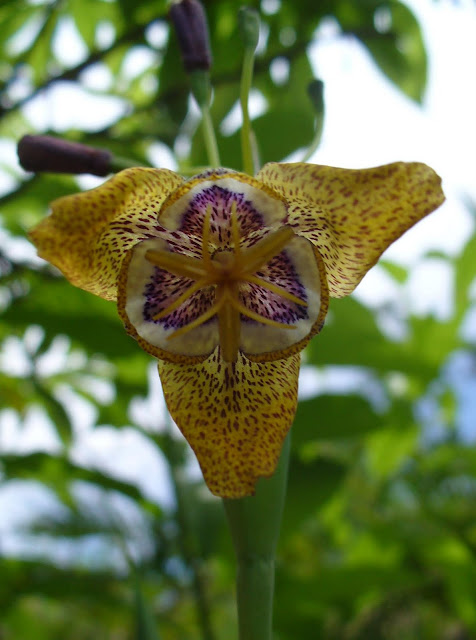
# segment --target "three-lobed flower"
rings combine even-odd
[[[323,326],[330,298],[350,294],[385,249],[410,227],[439,206],[444,199],[438,176],[426,164],[398,163],[365,170],[348,170],[303,163],[268,163],[253,177],[227,169],[210,170],[187,181],[169,169],[127,169],[92,191],[61,198],[52,203],[52,213],[29,234],[41,256],[59,268],[72,284],[109,300],[117,300],[119,313],[127,330],[145,351],[159,359],[159,370],[168,409],[198,458],[207,485],[214,494],[231,499],[251,494],[259,477],[272,475],[296,410],[300,352]]]

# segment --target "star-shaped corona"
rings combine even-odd
[[[159,371],[169,411],[196,454],[208,486],[214,494],[232,499],[253,493],[257,478],[272,475],[296,409],[300,352],[324,324],[329,298],[350,294],[385,249],[406,230],[440,205],[444,198],[438,177],[426,164],[400,163],[358,171],[300,163],[269,163],[254,177],[226,169],[211,170],[186,181],[170,170],[140,169],[125,170],[92,191],[59,199],[52,204],[52,213],[30,233],[40,255],[58,267],[73,284],[117,303],[125,328],[144,350],[159,359]]]
[[[231,225],[232,249],[217,250],[213,257],[209,251],[210,225],[212,205],[207,205],[202,240],[202,254],[201,259],[180,255],[158,250],[149,250],[145,255],[146,259],[154,265],[177,276],[195,281],[167,307],[152,317],[153,321],[157,321],[168,316],[183,305],[195,293],[204,290],[211,290],[215,298],[214,303],[193,321],[174,331],[167,339],[175,339],[217,316],[219,341],[223,359],[227,362],[236,362],[241,342],[241,317],[275,328],[296,329],[295,325],[277,321],[254,311],[242,301],[247,298],[243,287],[253,284],[300,307],[307,307],[307,303],[286,289],[262,278],[255,273],[265,266],[276,256],[281,253],[294,235],[292,228],[286,227],[269,233],[250,248],[242,249],[236,210],[236,201],[232,200],[229,216]]]

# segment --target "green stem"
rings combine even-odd
[[[252,144],[253,135],[249,113],[249,95],[252,83],[254,63],[254,48],[246,47],[245,49],[243,62],[240,92],[240,98],[243,122],[241,130],[241,141],[243,168],[244,172],[250,175],[254,175],[256,168],[254,164]]]
[[[211,117],[209,107],[208,105],[201,105],[202,119],[202,124],[206,148],[209,161],[211,167],[215,168],[220,166],[220,160],[217,142]]]
[[[311,157],[317,150],[320,144],[322,133],[322,119],[316,123],[316,129],[315,134],[313,140],[311,144],[302,158],[301,162],[307,162]]]
[[[272,618],[274,587],[274,563],[285,498],[290,447],[290,434],[284,443],[279,464],[272,478],[262,479],[257,483],[255,496],[232,500],[224,500],[224,505],[230,528],[237,558],[237,602],[240,640],[272,640]]]

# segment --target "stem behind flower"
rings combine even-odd
[[[255,495],[235,500],[227,499],[223,501],[230,527],[238,563],[237,582],[237,600],[240,640],[272,640],[272,618],[274,587],[274,564],[285,498],[290,447],[290,434],[284,442],[278,467],[271,478],[263,479],[258,482]]]

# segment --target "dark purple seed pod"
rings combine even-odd
[[[17,149],[20,164],[25,170],[35,172],[45,172],[75,174],[90,174],[102,177],[111,173],[111,163],[112,155],[109,151],[93,148],[85,145],[48,136],[25,135],[19,142]]]
[[[177,36],[182,56],[184,67],[187,72],[192,72],[196,70],[210,70],[212,59],[207,20],[203,5],[197,0],[182,0],[173,4],[170,10],[169,14],[174,26]]]

